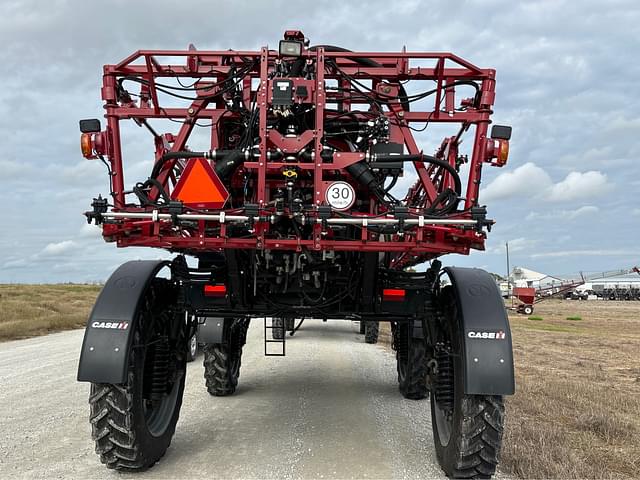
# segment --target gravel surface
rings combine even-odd
[[[239,387],[235,396],[220,398],[209,396],[205,389],[201,356],[189,365],[185,396],[180,418],[172,444],[162,461],[145,473],[119,475],[102,466],[93,450],[88,419],[88,385],[74,380],[83,333],[79,330],[0,344],[0,478],[250,478],[396,478],[400,479],[445,478],[436,463],[432,440],[428,401],[403,400],[397,389],[394,357],[379,346],[365,344],[356,323],[340,321],[307,321],[293,338],[288,337],[286,357],[264,357],[262,321],[252,322],[243,357]]]

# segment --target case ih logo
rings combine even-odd
[[[125,330],[128,328],[129,324],[128,322],[100,322],[96,321],[91,324],[92,328],[107,329],[116,329]]]
[[[506,335],[504,331],[493,332],[475,331],[469,331],[467,335],[469,338],[480,339],[489,339],[502,340],[506,338]]]

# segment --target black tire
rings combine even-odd
[[[533,312],[533,306],[529,305],[525,305],[523,308],[523,313],[526,315],[531,315]]]
[[[427,375],[426,350],[426,345],[425,340],[410,338],[408,324],[401,324],[396,326],[394,333],[394,340],[396,351],[397,368],[399,387],[400,392],[406,399],[419,400],[426,398],[428,394],[426,379]]]
[[[295,326],[295,319],[293,318],[286,318],[284,321],[285,330],[288,332],[290,332],[294,330]]]
[[[237,387],[241,363],[242,347],[238,348],[231,344],[206,344],[203,350],[204,354],[204,375],[208,392],[213,396],[227,396],[233,394]]]
[[[359,333],[361,334],[365,334],[365,322],[363,321],[359,321]]]
[[[280,340],[284,338],[285,329],[284,328],[284,320],[281,318],[273,318],[272,321],[272,338],[276,340]]]
[[[187,362],[193,362],[197,356],[199,347],[198,346],[197,334],[194,334],[188,342],[187,349]]]
[[[127,382],[123,384],[92,384],[89,398],[92,433],[96,452],[100,457],[101,462],[111,469],[124,470],[144,470],[154,465],[165,453],[170,444],[180,412],[185,382],[185,366],[184,353],[179,353],[178,349],[169,350],[164,332],[147,332],[144,328],[154,324],[167,326],[170,322],[168,300],[173,296],[156,292],[163,282],[154,281],[145,298],[145,302],[135,327],[127,374]],[[156,388],[155,399],[150,383],[156,382],[154,387],[161,387],[163,382],[158,383],[159,372],[164,372],[159,378],[164,379],[165,393],[160,393]],[[153,317],[156,321],[161,316],[166,317],[160,321],[150,322]]]
[[[434,440],[438,462],[445,473],[451,478],[475,479],[490,478],[495,472],[498,463],[503,434],[503,426],[505,411],[502,396],[463,395],[455,400],[451,423],[451,429],[448,434],[443,434],[442,429],[439,425],[437,405],[433,398],[431,402],[432,421],[434,433]]]
[[[364,321],[365,327],[365,342],[369,344],[373,344],[377,343],[378,339],[379,331],[379,323],[375,321]]]
[[[438,365],[431,396],[431,412],[433,433],[437,459],[442,469],[448,477],[470,479],[491,478],[496,469],[502,441],[505,410],[502,396],[464,394],[460,330],[456,304],[452,289],[448,289],[444,312],[449,332],[445,332],[444,345],[436,354]]]

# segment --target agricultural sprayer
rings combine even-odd
[[[511,127],[489,126],[495,95],[495,71],[478,67],[450,53],[356,52],[328,45],[311,46],[300,31],[286,31],[277,51],[264,47],[258,51],[140,50],[115,65],[104,66],[102,94],[107,127],[95,118],[80,121],[82,155],[106,163],[110,192],[93,200],[87,219],[101,226],[104,239],[121,247],[157,247],[177,254],[172,261],[132,261],[119,266],[106,283],[88,320],[77,379],[91,383],[91,424],[97,453],[109,469],[136,470],[151,467],[170,445],[182,402],[188,344],[197,328],[203,347],[207,391],[215,396],[235,393],[243,349],[250,320],[264,319],[265,341],[284,342],[284,335],[267,336],[267,330],[301,318],[339,319],[391,324],[400,393],[410,400],[430,399],[437,458],[447,475],[458,478],[485,478],[495,471],[503,432],[503,396],[515,391],[510,329],[500,293],[491,275],[479,269],[442,268],[438,256],[482,250],[492,222],[478,199],[483,165],[503,166],[507,160]],[[149,134],[148,178],[125,180],[123,122],[130,121]],[[451,132],[429,154],[422,152],[413,133],[422,138],[438,127]],[[470,145],[466,152],[460,147],[464,137]],[[206,147],[193,147],[204,138]]]

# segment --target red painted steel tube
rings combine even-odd
[[[414,260],[452,252],[466,254],[471,248],[483,250],[485,234],[453,225],[414,225],[402,235],[394,235],[394,242],[380,242],[366,226],[358,234],[359,240],[333,240],[318,220],[314,224],[310,238],[275,239],[264,216],[273,213],[272,193],[280,184],[281,172],[292,167],[301,173],[300,184],[312,190],[312,203],[315,208],[324,204],[325,189],[330,181],[347,177],[345,169],[357,162],[371,160],[362,152],[350,152],[345,148],[323,158],[326,120],[338,118],[334,105],[350,109],[375,95],[389,110],[353,112],[352,121],[365,123],[378,114],[389,119],[389,140],[402,143],[409,154],[421,154],[411,124],[438,123],[462,125],[461,131],[473,125],[475,130],[463,211],[455,212],[454,218],[471,219],[469,209],[477,204],[483,163],[487,160],[487,135],[495,93],[495,70],[480,68],[449,52],[356,52],[326,51],[322,48],[303,51],[302,58],[315,65],[315,79],[303,79],[312,99],[314,126],[292,139],[270,127],[269,121],[275,61],[279,52],[264,47],[258,51],[138,50],[117,64],[104,66],[102,97],[105,104],[114,211],[150,211],[127,204],[119,122],[126,119],[140,120],[169,118],[184,120],[177,133],[167,132],[156,139],[156,161],[167,151],[182,151],[187,149],[198,119],[211,122],[210,150],[225,149],[219,140],[224,133],[219,127],[220,119],[242,120],[241,114],[226,109],[228,99],[211,95],[225,86],[219,78],[225,78],[241,64],[246,66],[246,76],[240,80],[242,102],[247,109],[255,101],[260,111],[258,120],[259,144],[251,147],[240,170],[254,182],[255,200],[263,217],[257,221],[251,238],[228,238],[227,225],[202,219],[184,235],[177,234],[170,225],[138,219],[116,219],[114,224],[104,226],[105,236],[123,246],[148,246],[188,251],[227,248],[265,248],[298,250],[302,248],[397,252],[396,264],[400,265]],[[417,160],[414,164],[418,179],[406,196],[413,214],[435,202],[444,189],[453,187],[452,177],[441,169]],[[214,88],[207,92],[200,91],[191,103],[183,107],[167,103],[161,85],[170,77],[197,79]],[[435,85],[432,108],[407,110],[397,96],[399,82],[433,80]],[[480,108],[458,109],[457,89],[449,87],[459,81],[475,81],[479,87]],[[145,81],[140,90],[147,101],[137,103],[119,98],[118,80],[130,76]],[[156,179],[169,191],[176,179],[172,172],[175,160],[167,160]],[[454,166],[457,161],[459,136],[453,136],[439,157]],[[370,80],[372,91],[351,84],[345,75],[361,81]],[[165,65],[164,57],[184,57],[186,65]],[[388,208],[380,204],[372,204],[367,213],[373,215]],[[433,60],[432,66],[412,66],[413,60]],[[392,100],[385,98],[382,88],[396,95]],[[341,88],[328,89],[325,82],[330,80]],[[358,63],[363,58],[374,60],[370,65]],[[156,201],[158,193],[154,186],[150,199]],[[245,59],[256,63],[247,66]]]

